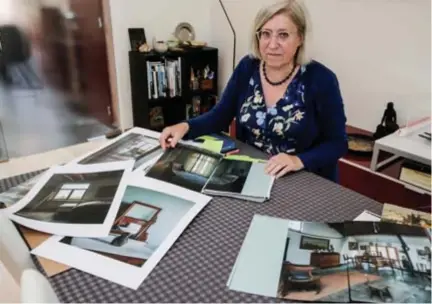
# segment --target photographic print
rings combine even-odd
[[[29,192],[18,202],[5,210],[9,215],[10,219],[26,227],[46,233],[71,236],[107,236],[120,204],[120,200],[126,187],[122,182],[124,176],[131,172],[133,161],[124,162],[116,162],[94,165],[74,165],[52,167],[43,175]]]
[[[343,233],[339,227],[344,224],[331,224],[316,222],[290,221],[290,226],[288,232],[288,237],[286,241],[284,258],[280,270],[280,277],[277,297],[285,299],[298,301],[349,302],[349,287],[347,269],[348,265],[348,261],[344,259],[344,256],[349,254],[348,241],[344,238]],[[356,282],[355,278],[352,282]]]
[[[11,188],[4,192],[0,193],[0,209],[9,207],[21,200],[32,188],[44,173],[35,176],[18,185]]]
[[[107,144],[103,147],[84,156],[74,160],[72,163],[83,164],[81,165],[103,163],[120,161],[133,160],[135,161],[133,169],[136,169],[151,161],[162,153],[158,139],[159,133],[141,128],[133,128]]]
[[[431,303],[430,283],[431,261],[430,248],[431,242],[424,228],[385,222],[346,222],[343,229],[345,237],[359,243],[359,250],[347,252],[350,266],[349,277],[351,300],[357,302],[368,302]],[[426,259],[422,259],[418,254],[418,249],[425,250],[430,250]]]
[[[407,225],[412,225],[419,226],[425,228],[431,228],[431,214],[429,213],[418,211],[411,209],[389,204],[384,204],[382,215],[382,221],[402,224]]]
[[[223,155],[221,155],[194,147],[181,144],[179,144],[173,149],[168,149],[145,174],[148,178],[149,177],[170,183],[195,191],[200,192],[216,168]]]
[[[130,176],[127,188],[121,200],[121,204],[108,236],[99,238],[53,237],[31,252],[35,254],[82,270],[136,290],[142,282],[168,250],[186,227],[201,210],[212,198],[183,188],[145,177]]]
[[[364,302],[431,303],[430,279],[431,267],[431,242],[428,232],[422,227],[383,222],[349,222],[333,223],[294,221],[255,215],[230,275],[228,285],[231,289],[264,295],[269,295],[277,284],[274,297],[294,301],[321,302]],[[263,240],[263,235],[271,235],[271,241]],[[275,274],[279,278],[277,282],[273,281]]]
[[[205,187],[207,191],[208,190],[214,190],[218,191],[225,192],[241,193],[245,184],[248,174],[253,163],[252,162],[223,159],[217,167],[214,173],[209,180]]]

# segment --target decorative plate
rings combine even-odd
[[[191,41],[195,39],[195,33],[193,28],[191,24],[184,22],[179,24],[178,24],[175,30],[174,34],[176,38],[182,42],[187,41]]]
[[[374,143],[374,138],[371,136],[367,136],[369,135],[350,133],[352,134],[348,134],[348,150],[354,154],[356,154],[362,156],[368,156],[372,155],[373,151]]]

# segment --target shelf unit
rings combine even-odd
[[[166,126],[174,124],[206,112],[212,108],[218,99],[218,49],[210,47],[188,48],[180,51],[170,51],[163,53],[152,52],[146,53],[135,51],[129,51],[129,58],[132,98],[133,122],[134,126],[160,131]]]

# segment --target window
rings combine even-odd
[[[54,200],[81,200],[88,189],[90,185],[89,183],[78,183],[76,184],[70,183],[66,184],[63,184],[59,190],[58,191],[54,198]]]
[[[155,214],[157,213],[158,209],[150,207],[145,205],[133,204],[125,216],[128,217],[139,220],[148,221],[150,221]]]
[[[196,153],[194,153],[187,158],[190,158],[186,161],[185,166],[185,171],[188,172],[203,176],[204,177],[209,177],[213,171],[215,166],[216,165],[218,161],[216,158],[202,154]]]

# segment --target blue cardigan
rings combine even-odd
[[[302,161],[307,170],[334,181],[338,181],[337,166],[337,160],[347,152],[347,137],[345,129],[346,120],[343,102],[336,75],[329,69],[317,61],[311,61],[307,66],[304,77],[305,93],[305,101],[308,121],[303,135],[298,137],[296,149],[297,155]],[[186,138],[195,138],[202,135],[219,132],[227,128],[235,117],[236,119],[236,138],[245,142],[244,128],[240,125],[240,109],[246,97],[250,77],[260,61],[249,56],[244,56],[231,76],[219,102],[215,105],[211,111],[187,121],[190,127]]]

